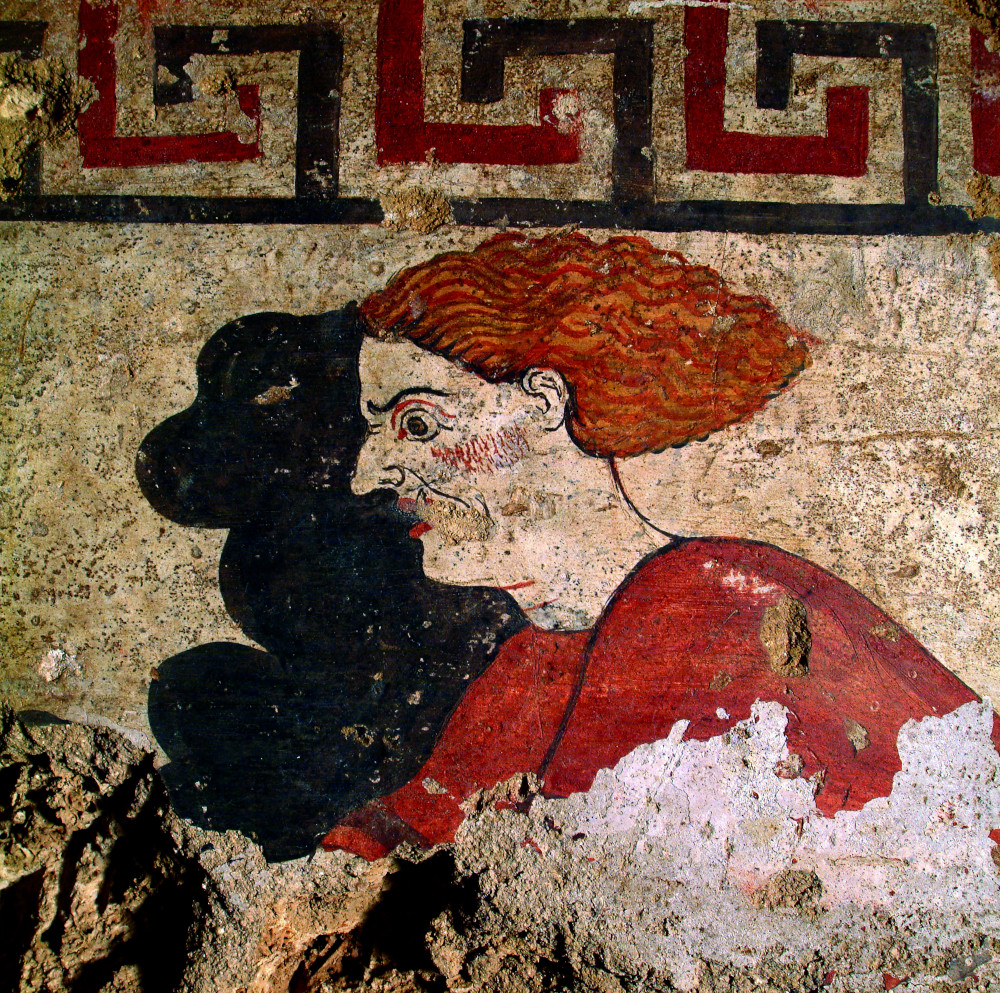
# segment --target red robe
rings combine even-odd
[[[467,689],[428,760],[414,779],[395,792],[348,815],[323,839],[324,848],[343,849],[374,860],[405,840],[422,845],[451,841],[464,815],[459,805],[477,790],[489,788],[518,773],[535,772],[543,782],[543,795],[557,797],[589,789],[599,769],[611,767],[638,745],[665,738],[676,720],[690,721],[684,738],[707,740],[749,717],[754,701],[778,701],[788,710],[788,750],[802,759],[781,774],[822,775],[815,802],[823,815],[858,809],[873,798],[888,795],[900,766],[896,736],[906,720],[944,714],[979,698],[873,604],[845,582],[805,560],[769,545],[731,539],[696,539],[664,549],[641,563],[615,594],[592,632],[556,633],[528,627],[505,642],[491,666]],[[811,638],[806,674],[789,676],[774,672],[760,634],[766,610],[788,596],[802,604]],[[995,717],[993,739],[1000,751],[1000,718]]]

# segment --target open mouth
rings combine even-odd
[[[411,537],[418,538],[432,530],[437,530],[445,544],[458,544],[468,541],[487,540],[495,528],[489,517],[458,498],[452,498],[445,494],[436,494],[432,496],[424,490],[419,490],[415,497],[401,497],[396,501],[400,510],[419,519],[408,532]]]
[[[403,513],[413,516],[420,516],[418,513],[418,500],[412,497],[399,497],[397,503],[398,507]],[[425,520],[419,520],[408,532],[409,536],[415,539],[433,529],[433,525]],[[425,498],[420,502],[425,503],[432,503],[430,499]]]

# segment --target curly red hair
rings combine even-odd
[[[367,332],[376,337],[402,336],[421,347],[455,361],[490,382],[513,382],[532,367],[550,368],[561,373],[569,387],[568,429],[577,446],[594,456],[627,457],[677,446],[748,418],[782,390],[809,362],[809,347],[816,340],[785,323],[767,299],[733,292],[712,267],[690,264],[678,253],[661,251],[640,237],[614,237],[600,244],[579,233],[561,232],[536,239],[512,232],[496,235],[469,252],[450,252],[398,273],[384,290],[372,294],[360,308]]]

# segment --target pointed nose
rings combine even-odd
[[[354,494],[360,496],[377,489],[399,489],[403,484],[405,474],[399,466],[391,464],[384,442],[379,432],[371,432],[359,452],[351,480],[351,489]]]

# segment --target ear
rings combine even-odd
[[[545,429],[551,431],[563,426],[569,394],[567,383],[561,374],[553,369],[534,367],[525,372],[521,380],[521,388],[527,395],[536,399],[541,410]]]

